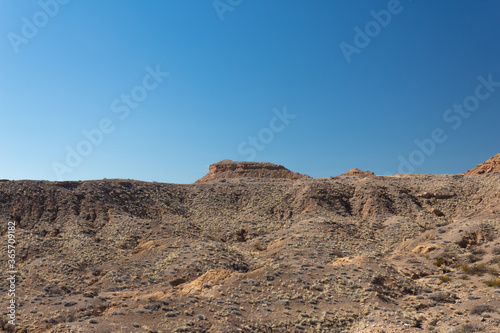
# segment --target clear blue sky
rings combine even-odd
[[[300,1],[284,0],[157,1],[106,0],[53,0],[31,1],[0,0],[0,178],[15,179],[79,180],[109,178],[130,178],[150,181],[190,183],[203,176],[211,163],[224,159],[265,161],[284,165],[290,169],[316,177],[334,176],[356,167],[380,174],[404,172],[421,173],[461,173],[499,152],[500,83],[500,2],[471,0],[411,1],[335,0]],[[453,109],[453,104],[464,104],[472,111]],[[415,140],[428,144],[419,148]],[[93,134],[89,140],[82,131]]]

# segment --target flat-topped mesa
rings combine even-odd
[[[500,153],[492,157],[485,162],[478,165],[474,168],[466,172],[466,175],[475,175],[492,173],[496,172],[500,172]]]
[[[355,168],[354,168],[349,171],[345,173],[340,175],[341,176],[354,176],[361,177],[372,176],[376,175],[372,172],[370,171],[363,171],[359,169]]]
[[[248,177],[253,178],[289,179],[294,179],[311,178],[310,176],[290,171],[283,166],[270,163],[260,162],[232,161],[233,160],[223,160],[209,166],[209,173],[194,183],[204,183],[210,181],[219,179],[242,178]]]

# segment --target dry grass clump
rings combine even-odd
[[[482,332],[483,330],[484,329],[480,326],[475,326],[467,324],[466,324],[459,328],[456,328],[450,332],[455,333],[467,333]]]
[[[254,248],[259,251],[264,251],[267,249],[260,244],[261,243],[256,243],[255,245],[254,243]]]
[[[436,266],[439,267],[441,267],[444,263],[445,265],[445,260],[441,258],[437,258],[439,259],[436,259],[436,261],[432,263]]]
[[[460,265],[461,268],[463,272],[469,275],[478,275],[480,276],[488,272],[489,270],[486,263],[481,263],[483,264],[472,265],[474,266],[464,265]]]
[[[442,282],[448,282],[452,279],[448,276],[442,276],[438,279]]]
[[[488,305],[483,304],[481,305],[476,306],[469,312],[472,314],[481,314],[487,312],[491,312],[495,311]]]
[[[497,280],[488,280],[484,282],[487,286],[491,287],[500,288],[500,279],[495,279]]]

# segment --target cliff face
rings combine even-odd
[[[492,157],[485,162],[478,165],[474,168],[466,172],[467,175],[474,175],[492,173],[496,172],[500,172],[500,153]]]
[[[204,183],[210,181],[219,179],[242,178],[249,177],[254,178],[292,179],[312,178],[309,176],[293,172],[280,165],[270,163],[254,162],[243,162],[227,160],[223,160],[209,166],[209,173],[202,178],[196,181],[196,183]]]

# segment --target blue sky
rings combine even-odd
[[[277,0],[226,0],[210,1],[52,0],[28,1],[0,0],[0,178],[11,179],[77,180],[111,178],[130,178],[150,181],[190,183],[203,176],[211,163],[224,159],[265,161],[281,164],[292,170],[316,177],[334,176],[355,167],[380,174],[409,173],[461,173],[499,152],[500,85],[500,2],[469,0],[416,1],[330,0],[305,1]]]

